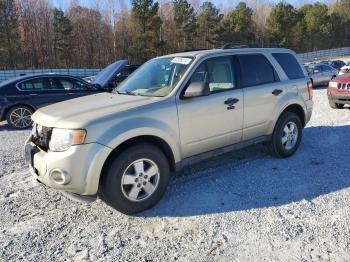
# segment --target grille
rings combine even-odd
[[[338,83],[338,89],[341,90],[350,90],[350,83]]]
[[[38,125],[34,125],[32,135],[32,142],[43,150],[47,152],[49,148],[49,144],[52,132],[52,128],[48,127],[42,127],[41,130],[38,127]]]

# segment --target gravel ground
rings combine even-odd
[[[300,149],[292,158],[280,160],[270,157],[262,146],[256,146],[222,156],[186,169],[173,180],[161,202],[153,209],[132,217],[120,214],[99,200],[88,204],[71,201],[60,193],[40,185],[30,176],[24,163],[22,148],[29,131],[13,131],[4,123],[0,123],[0,261],[17,261],[21,259],[33,261],[63,260],[76,261],[191,261],[346,261],[350,261],[350,164],[349,159],[350,109],[335,110],[329,109],[325,89],[315,90],[315,105],[313,117],[305,130]]]

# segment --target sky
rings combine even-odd
[[[211,0],[216,6],[220,8],[225,7],[234,7],[241,0]],[[110,0],[75,0],[78,1],[80,5],[90,7],[95,7],[98,2],[102,3],[108,1],[112,1]],[[55,6],[61,8],[64,10],[68,8],[71,1],[72,0],[48,0]],[[287,0],[285,1],[297,7],[306,3],[312,3],[317,2],[317,0]],[[255,0],[259,3],[268,3],[266,2],[276,3],[280,1],[281,0]],[[334,1],[332,0],[318,0],[319,3],[320,2],[328,4],[329,3]],[[253,0],[247,0],[245,1],[251,4]],[[199,2],[203,2],[205,0],[194,0]],[[120,0],[115,0],[113,1],[117,2]],[[127,2],[131,2],[131,0],[127,0]],[[172,0],[167,0],[170,1]]]

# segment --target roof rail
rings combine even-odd
[[[260,46],[257,44],[251,43],[247,44],[239,43],[228,43],[224,44],[221,48],[222,49],[230,49],[247,48],[257,48]]]
[[[182,51],[184,52],[198,51],[208,50],[209,49],[203,48],[199,48],[195,49],[186,49]]]

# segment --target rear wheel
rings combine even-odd
[[[7,113],[6,118],[7,121],[10,126],[16,129],[24,129],[29,128],[32,124],[32,122],[31,117],[34,111],[29,107],[24,105],[18,105],[18,106],[11,107]]]
[[[102,197],[105,202],[121,212],[127,214],[132,214],[143,211],[152,207],[161,199],[166,190],[170,176],[170,171],[169,164],[167,159],[161,150],[154,146],[149,144],[141,144],[128,148],[111,161],[107,169],[102,186]]]
[[[271,154],[277,157],[284,158],[288,157],[294,154],[298,148],[300,144],[302,135],[302,124],[300,120],[299,116],[292,112],[286,112],[281,115],[276,124],[271,140],[268,145],[269,150]]]

